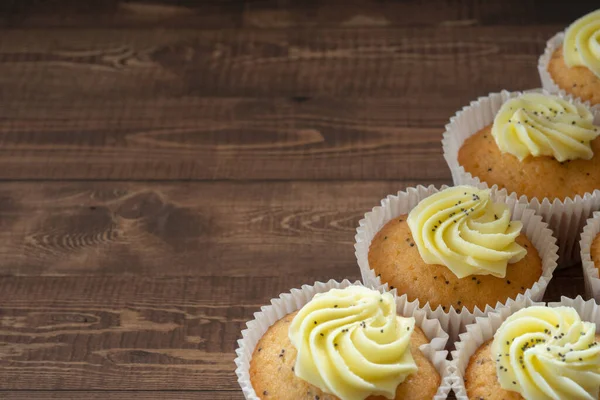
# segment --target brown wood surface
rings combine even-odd
[[[10,0],[0,3],[0,399],[242,399],[234,373],[234,349],[246,321],[264,304],[282,292],[316,280],[359,278],[353,247],[356,222],[382,198],[410,186],[452,183],[439,145],[444,126],[457,109],[489,91],[525,89],[540,86],[535,64],[547,38],[598,5],[591,1],[554,6],[535,0],[289,1],[73,1]],[[550,300],[583,291],[579,267],[559,271],[545,296]]]

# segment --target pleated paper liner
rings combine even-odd
[[[444,156],[451,171],[454,185],[471,185],[483,188],[491,187],[501,193],[534,210],[548,222],[558,241],[559,251],[559,262],[562,267],[574,265],[580,261],[578,237],[586,221],[594,210],[600,209],[600,188],[582,196],[577,195],[563,199],[532,198],[502,189],[498,189],[497,185],[492,186],[467,172],[458,162],[458,153],[465,140],[485,127],[493,123],[496,114],[504,102],[523,93],[503,91],[499,93],[492,93],[473,102],[459,111],[450,120],[442,139]],[[562,95],[563,99],[589,107],[589,103],[582,103],[570,96]],[[600,125],[600,113],[595,112],[595,123]]]
[[[509,300],[515,302],[523,302],[527,297],[537,301],[541,300],[557,266],[557,251],[556,240],[547,225],[534,211],[519,203],[512,197],[507,197],[505,193],[492,190],[492,199],[497,202],[507,203],[512,214],[512,219],[523,221],[523,231],[538,251],[542,262],[542,274],[538,281],[515,299],[508,299],[489,305],[483,310],[476,307],[472,313],[465,306],[458,310],[451,305],[447,312],[443,310],[441,305],[433,310],[428,301],[421,307],[418,299],[409,302],[406,294],[398,293],[399,298],[407,304],[411,305],[415,310],[424,310],[428,318],[438,320],[443,328],[450,336],[450,345],[458,339],[459,333],[463,332],[466,325],[473,323],[476,317],[484,316],[491,312],[505,307]],[[367,286],[389,290],[387,282],[384,284],[371,268],[368,259],[369,248],[372,240],[377,233],[386,223],[400,215],[407,214],[422,200],[439,191],[433,186],[426,187],[419,186],[399,192],[395,195],[390,195],[381,201],[381,205],[372,209],[359,223],[356,236],[355,253],[364,283]],[[447,187],[442,185],[441,191]]]
[[[588,219],[587,223],[583,230],[580,241],[581,255],[585,286],[586,294],[587,297],[593,297],[596,301],[600,301],[600,282],[598,269],[596,267],[594,262],[591,258],[590,249],[593,241],[600,232],[600,212],[595,212],[592,218]]]
[[[460,340],[455,344],[455,349],[452,353],[452,360],[450,366],[452,387],[457,399],[458,400],[469,400],[466,391],[464,383],[464,375],[470,359],[477,349],[487,341],[492,339],[495,333],[500,326],[510,315],[523,308],[535,305],[545,305],[545,303],[536,303],[529,299],[525,304],[514,303],[496,313],[492,313],[486,318],[478,318],[475,323],[467,326],[467,331],[460,335]],[[562,297],[560,302],[552,302],[548,303],[549,307],[567,306],[572,307],[578,312],[582,320],[595,323],[597,331],[600,331],[600,307],[592,300],[585,301],[579,296],[574,299]]]
[[[554,52],[562,46],[564,40],[565,34],[564,32],[559,32],[550,39],[546,44],[545,51],[540,57],[538,63],[538,70],[543,89],[551,93],[560,94],[564,96],[568,94],[557,85],[548,71],[548,66]]]
[[[538,70],[543,89],[550,93],[559,94],[563,96],[568,96],[570,93],[559,87],[552,77],[548,70],[548,67],[552,57],[556,50],[562,47],[565,36],[565,31],[558,33],[547,41],[544,53],[540,57],[538,61]],[[600,104],[592,106],[595,112],[600,112]]]
[[[304,285],[299,289],[293,289],[288,293],[283,293],[277,298],[271,299],[271,305],[262,306],[261,311],[254,314],[254,320],[247,322],[247,329],[242,331],[242,338],[238,340],[237,357],[235,361],[238,381],[246,399],[253,400],[258,400],[259,396],[255,392],[250,381],[249,368],[253,352],[258,342],[270,327],[276,322],[285,316],[300,309],[312,299],[315,294],[326,292],[334,288],[345,288],[351,285],[360,285],[360,282],[351,283],[348,279],[341,282],[331,280],[327,282],[317,282],[313,285]],[[398,315],[408,317],[415,317],[416,325],[420,327],[431,342],[419,348],[433,364],[441,377],[441,384],[434,399],[439,400],[446,399],[450,390],[451,383],[449,379],[448,363],[447,358],[448,352],[444,350],[449,338],[447,333],[443,330],[439,322],[435,320],[428,319],[425,312],[415,309],[412,304],[401,298],[396,297],[396,302]]]

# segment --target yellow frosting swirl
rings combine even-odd
[[[593,115],[586,106],[573,104],[556,96],[536,93],[527,93],[515,98],[511,99],[504,103],[495,118],[492,129],[492,133],[499,148],[504,153],[510,153],[522,161],[529,156],[552,156],[560,162],[576,159],[589,159],[593,157],[593,152],[589,142],[599,136],[598,128],[593,125]]]
[[[421,201],[410,213],[407,220],[422,259],[428,264],[440,264],[446,266],[459,278],[471,275],[489,275],[505,277],[507,264],[516,262],[525,256],[526,250],[514,241],[520,233],[523,224],[518,221],[510,221],[511,215],[507,205],[490,201],[490,190],[481,190],[468,186],[457,186],[438,192]]]
[[[576,311],[569,307],[561,307],[553,308],[537,306],[520,310],[508,318],[495,333],[491,349],[496,361],[497,377],[502,388],[520,393],[525,399],[543,400],[548,399],[585,399],[594,400],[598,399],[600,386],[600,348],[595,340],[596,325],[592,323],[582,321]]]
[[[397,386],[405,380],[407,376],[415,372],[417,368],[410,351],[410,338],[413,331],[415,322],[414,318],[403,318],[396,315],[396,306],[394,298],[390,293],[381,294],[376,291],[359,286],[351,286],[345,289],[333,289],[326,293],[318,294],[297,313],[289,329],[289,337],[298,352],[294,370],[297,376],[326,392],[335,395],[343,400],[361,400],[371,395],[382,395],[388,398],[394,398]]]
[[[566,65],[570,67],[581,66],[587,67],[591,71],[598,77],[600,77],[600,9],[586,15],[572,23],[566,32],[563,47],[563,53]]]

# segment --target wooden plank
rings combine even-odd
[[[19,0],[0,5],[0,28],[84,28],[88,27],[109,28],[139,28],[143,27],[164,28],[170,27],[175,28],[184,26],[188,28],[216,29],[237,27],[241,25],[243,6],[243,1],[232,1],[204,0],[200,2],[194,0],[182,1],[132,1],[110,0],[89,0],[83,4],[78,1],[53,1]]]
[[[449,175],[440,144],[443,126],[459,104],[454,100],[446,103],[437,96],[427,96],[431,101],[425,104],[410,97],[389,99],[324,99],[320,98],[236,99],[116,99],[112,102],[95,99],[83,99],[65,108],[64,100],[35,102],[6,100],[7,106],[0,110],[0,179],[140,179],[151,180],[174,179],[337,179],[386,179],[401,180],[409,177],[414,180],[448,179]]]
[[[107,182],[37,183],[4,183],[0,188],[0,274],[118,274],[122,273],[209,276],[217,274],[243,276],[265,276],[313,273],[325,270],[336,276],[357,273],[353,246],[356,227],[363,214],[379,204],[380,199],[405,187],[415,185],[414,181],[358,182],[270,182],[250,183],[221,181],[198,183],[113,183]]]
[[[84,399],[95,400],[99,399],[124,400],[196,400],[200,399],[213,400],[230,400],[234,399],[243,400],[244,396],[240,390],[222,391],[184,391],[180,390],[168,391],[155,391],[139,390],[117,391],[107,391],[103,390],[95,391],[70,391],[58,390],[54,391],[32,390],[22,390],[12,391],[0,391],[0,397],[5,400],[79,400]]]
[[[597,4],[590,2],[578,2],[568,9],[556,7],[540,7],[540,3],[530,0],[526,1],[518,0],[462,0],[454,1],[440,0],[392,1],[378,1],[358,0],[341,2],[333,0],[329,1],[283,3],[285,6],[274,7],[271,1],[255,1],[247,3],[243,15],[244,27],[268,28],[317,27],[368,27],[425,26],[431,25],[464,27],[479,25],[526,25],[557,23],[566,25],[583,15],[596,9]]]
[[[267,97],[280,96],[359,96],[382,97],[418,96],[428,93],[448,98],[466,94],[479,95],[502,88],[526,88],[540,84],[535,65],[547,39],[562,27],[557,25],[539,26],[450,28],[315,29],[307,30],[158,30],[80,29],[75,36],[68,30],[7,30],[0,38],[0,81],[4,88],[1,99],[48,99],[67,100],[92,98],[113,100],[119,96],[142,98],[150,93],[155,97],[176,96],[209,97],[222,96]]]
[[[339,276],[323,268],[319,274],[283,275],[276,277],[156,277],[134,276],[0,277],[0,390],[30,389],[49,390],[182,390],[237,390],[233,361],[236,342],[245,324],[261,306],[280,294],[303,284],[331,278],[358,278],[356,272],[351,276]],[[572,296],[583,288],[582,278],[562,277],[560,272],[548,291],[546,299],[558,299],[560,293]]]
[[[6,31],[0,39],[0,179],[195,179],[416,179],[445,179],[448,175],[439,144],[444,125],[456,110],[478,96],[502,89],[522,89],[540,85],[534,65],[545,41],[555,28],[499,28],[417,29],[276,31],[106,30],[78,30],[77,36],[66,30]]]
[[[103,1],[97,0],[87,1],[85,6],[75,1],[61,1],[43,2],[32,0],[19,0],[0,6],[0,27],[58,27],[62,28],[103,27],[137,28],[142,27],[176,28],[180,27],[210,29],[230,27],[275,28],[322,27],[379,27],[425,25],[450,25],[461,26],[484,25],[511,25],[557,23],[567,24],[582,15],[595,9],[596,4],[592,2],[575,2],[566,8],[540,6],[537,1],[504,0],[459,0],[455,1],[439,0],[418,0],[409,2],[356,0],[343,2],[332,0],[301,2],[279,1],[196,1],[190,0],[173,2],[168,0],[122,1],[114,0]]]

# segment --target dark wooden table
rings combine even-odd
[[[439,144],[444,125],[457,109],[489,91],[525,89],[539,86],[536,64],[547,38],[596,5],[579,1],[553,7],[542,1],[496,0],[332,2],[198,1],[59,1],[13,0],[0,4],[0,395],[1,399],[242,399],[234,373],[234,348],[246,321],[269,299],[302,284],[330,278],[359,278],[352,242],[358,220],[383,197],[411,185],[451,183]],[[561,270],[548,291],[548,300],[581,291],[580,269]]]

